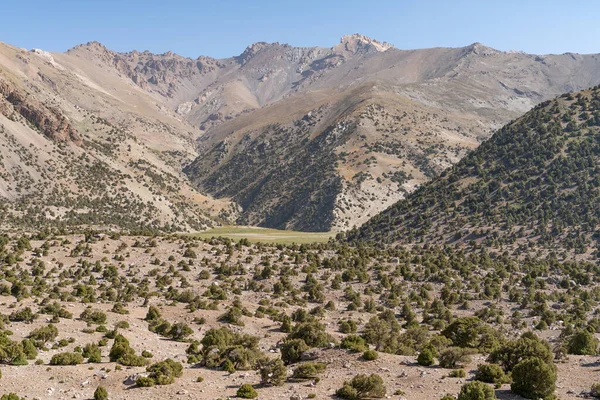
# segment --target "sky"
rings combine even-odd
[[[344,34],[359,33],[381,41],[386,41],[401,49],[465,46],[477,42],[501,50],[518,50],[536,54],[563,53],[600,53],[600,1],[594,0],[478,0],[361,0],[210,0],[101,0],[0,0],[0,41],[28,49],[39,48],[49,51],[64,51],[76,45],[96,40],[115,51],[146,50],[156,53],[170,51],[193,58],[203,55],[220,58],[238,55],[250,44],[258,41],[287,43],[296,46],[334,46]]]

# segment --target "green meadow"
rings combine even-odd
[[[285,230],[281,230],[257,227],[237,226],[222,226],[206,231],[193,234],[195,236],[204,238],[221,237],[226,237],[235,240],[246,238],[252,242],[275,243],[288,244],[295,243],[300,244],[320,242],[327,242],[330,238],[335,237],[335,232],[304,232]]]

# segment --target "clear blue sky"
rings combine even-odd
[[[161,53],[168,50],[194,58],[200,55],[227,57],[240,54],[248,44],[259,41],[288,43],[297,46],[333,46],[343,34],[358,33],[389,42],[402,49],[464,46],[477,41],[500,50],[519,50],[539,54],[573,52],[584,53],[600,53],[600,0],[519,0],[420,0],[361,0],[277,0],[144,0],[3,0],[0,10],[0,41],[26,48],[40,48],[50,51],[64,51],[78,44],[96,40],[117,51],[144,50]]]

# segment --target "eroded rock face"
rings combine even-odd
[[[44,104],[30,97],[23,91],[17,88],[13,85],[3,80],[0,80],[0,93],[1,97],[0,106],[0,113],[11,119],[14,111],[32,124],[43,134],[47,137],[58,142],[72,142],[78,145],[81,145],[81,137],[77,131],[71,124],[66,116],[58,109]]]

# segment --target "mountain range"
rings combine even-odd
[[[359,226],[463,158],[498,129],[539,104],[561,94],[600,84],[600,55],[537,55],[499,51],[476,43],[466,47],[405,50],[359,35],[348,35],[332,48],[300,48],[278,43],[254,43],[237,57],[214,59],[209,57],[187,58],[171,53],[114,52],[94,41],[60,53],[21,49],[0,44],[0,197],[5,198],[2,224],[16,228],[67,227],[86,225],[176,231],[201,229],[222,222],[312,231],[345,230]]]

